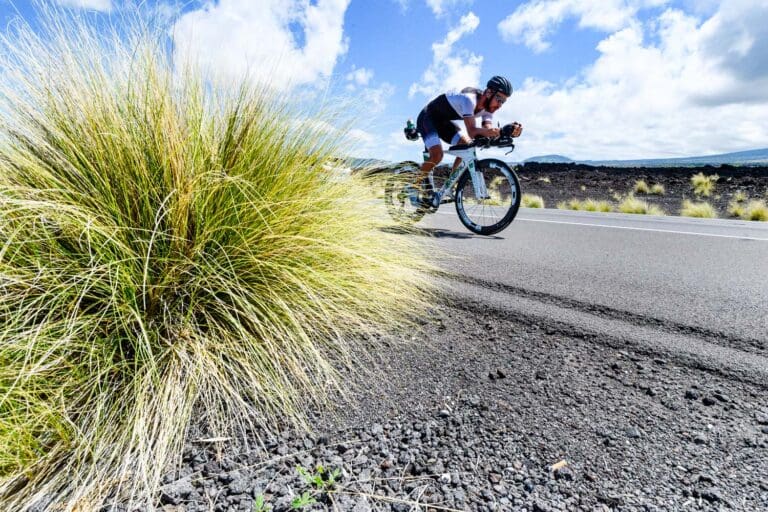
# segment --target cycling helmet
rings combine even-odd
[[[496,75],[491,78],[487,83],[487,88],[504,94],[509,97],[512,94],[513,90],[512,86],[509,80],[502,76]]]

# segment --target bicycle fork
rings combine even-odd
[[[479,199],[489,199],[488,192],[485,183],[483,172],[476,169],[476,164],[475,160],[471,160],[468,164],[470,175],[472,181],[476,196]]]

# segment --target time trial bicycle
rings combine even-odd
[[[508,125],[502,128],[500,137],[491,139],[480,137],[470,143],[452,146],[445,152],[461,159],[460,164],[443,179],[435,176],[434,168],[428,176],[435,198],[427,198],[414,183],[421,165],[411,161],[402,162],[393,167],[385,183],[384,199],[388,212],[396,222],[403,224],[414,224],[430,213],[435,213],[442,204],[453,202],[460,221],[468,230],[481,235],[493,235],[505,229],[515,218],[521,203],[521,193],[519,180],[513,169],[505,162],[496,158],[477,159],[477,151],[493,147],[514,149],[514,142],[511,136],[512,126]]]

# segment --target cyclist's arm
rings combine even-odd
[[[464,120],[467,134],[473,139],[480,136],[492,138],[498,137],[500,132],[498,128],[493,128],[490,121],[484,121],[482,127],[477,127],[477,121],[475,117],[465,117]]]

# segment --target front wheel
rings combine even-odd
[[[413,184],[421,168],[414,162],[401,162],[394,168],[392,174],[386,179],[384,194],[384,199],[387,210],[390,215],[396,222],[406,225],[416,223],[425,215],[426,211],[421,205],[418,194],[414,189]]]
[[[485,190],[476,191],[469,171],[464,172],[457,184],[455,199],[455,207],[460,220],[465,227],[475,233],[482,235],[493,235],[503,230],[511,223],[518,211],[521,200],[521,194],[519,181],[514,171],[503,161],[496,159],[485,159],[476,161],[476,172],[484,184]]]

